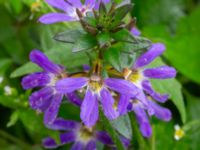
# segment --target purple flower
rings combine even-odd
[[[94,126],[97,121],[99,117],[98,104],[100,100],[105,115],[108,119],[112,120],[117,118],[119,115],[119,110],[124,111],[125,107],[123,107],[124,96],[121,96],[119,102],[115,99],[113,97],[111,93],[111,90],[117,92],[122,95],[130,95],[133,97],[138,93],[137,88],[131,83],[127,81],[122,79],[118,79],[108,78],[104,80],[99,76],[95,75],[91,75],[91,77],[87,78],[67,78],[60,80],[56,83],[56,90],[63,94],[70,93],[83,88],[86,87],[86,93],[83,102],[81,106],[81,113],[80,115],[82,120],[86,126],[90,127]]]
[[[55,64],[49,60],[47,56],[44,55],[41,51],[37,50],[33,50],[30,54],[30,59],[32,62],[36,64],[43,69],[43,71],[34,73],[26,76],[22,79],[22,85],[24,89],[41,88],[40,90],[34,92],[29,98],[29,103],[32,109],[34,109],[40,112],[44,112],[44,121],[46,124],[51,123],[56,119],[59,109],[62,100],[64,95],[59,93],[55,88],[55,85],[58,80],[66,76],[65,72],[64,71],[64,67],[63,67],[59,65]],[[71,102],[75,104],[80,106],[81,105],[81,101],[79,97],[74,93],[68,93],[67,96]]]
[[[94,8],[96,4],[96,0],[85,0],[85,2],[83,5],[82,2],[79,0],[45,0],[48,4],[62,11],[63,12],[57,13],[50,13],[46,14],[39,18],[39,22],[43,23],[44,24],[51,24],[59,22],[70,21],[78,21],[79,19],[79,18],[76,12],[76,9],[79,9],[83,16],[85,16],[87,12],[91,12],[93,8]]]
[[[131,33],[135,36],[140,36],[141,34],[141,32],[135,27],[134,26],[131,30]]]
[[[149,50],[138,58],[135,63],[131,69],[125,69],[124,72],[125,79],[129,81],[134,85],[140,90],[139,94],[132,98],[128,100],[130,102],[123,102],[125,103],[124,107],[128,106],[129,110],[131,110],[135,112],[137,120],[138,120],[142,134],[146,137],[150,137],[151,135],[151,126],[150,126],[146,112],[147,111],[150,116],[154,115],[159,119],[166,121],[169,121],[171,118],[171,112],[167,109],[160,106],[155,102],[152,99],[152,98],[157,101],[161,103],[165,103],[168,98],[168,94],[162,94],[158,93],[153,89],[149,79],[161,79],[174,78],[176,75],[176,71],[173,67],[164,66],[153,68],[143,68],[147,65],[152,62],[155,58],[159,56],[164,52],[165,48],[166,47],[162,44],[158,43],[152,45]],[[125,110],[125,112],[121,112],[122,114],[126,112]]]
[[[60,134],[60,142],[58,145],[55,140],[49,137],[43,139],[43,145],[44,147],[49,149],[56,148],[63,145],[70,143],[74,143],[71,148],[71,150],[95,150],[96,148],[96,142],[98,141],[106,145],[113,147],[115,147],[115,146],[112,140],[108,134],[106,132],[102,131],[98,131],[93,128],[89,128],[75,121],[67,120],[61,119],[63,118],[58,118],[50,125],[48,125],[48,128],[55,130],[57,130],[64,131],[64,132]],[[122,141],[126,147],[127,146],[129,145],[129,140],[123,137],[122,140]]]

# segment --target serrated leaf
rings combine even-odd
[[[152,83],[155,90],[162,93],[166,93],[170,95],[170,98],[175,105],[179,111],[183,124],[184,123],[186,122],[186,111],[183,98],[182,91],[182,87],[180,83],[175,79],[171,79],[161,80],[160,81],[152,79]],[[153,67],[157,66],[161,66],[165,65],[162,61],[162,60],[157,58],[150,66]]]
[[[69,43],[75,43],[77,39],[79,39],[84,33],[83,31],[77,30],[67,30],[67,31],[56,34],[54,37],[55,40],[60,42]]]
[[[111,122],[112,126],[122,135],[128,139],[131,139],[132,137],[132,130],[130,120],[128,115],[123,115],[125,116],[122,116],[115,120]]]
[[[77,39],[76,40],[76,41],[73,46],[72,51],[75,52],[79,52],[85,50],[87,50],[93,48],[97,45],[97,41],[96,40],[92,35],[88,34],[85,34],[81,36]]]

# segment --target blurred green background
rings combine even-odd
[[[56,61],[72,68],[80,67],[80,65],[88,62],[86,54],[82,53],[73,55],[70,51],[70,46],[56,42],[52,38],[54,34],[65,30],[73,26],[79,26],[75,23],[69,24],[62,23],[54,25],[42,25],[37,22],[38,17],[42,14],[53,10],[41,0],[0,0],[0,14],[1,18],[0,23],[0,121],[0,149],[5,150],[38,150],[42,149],[40,144],[42,138],[49,135],[53,137],[57,137],[57,133],[47,129],[43,126],[42,117],[43,116],[28,108],[28,96],[31,91],[24,92],[20,85],[21,75],[37,70],[36,66],[24,65],[28,60],[28,54],[34,48],[39,49],[47,53],[49,57]],[[186,113],[186,122],[183,124],[179,113],[176,107],[169,101],[166,106],[172,110],[174,116],[172,122],[166,123],[156,120],[152,120],[154,132],[151,142],[150,149],[155,150],[200,150],[200,57],[200,0],[131,0],[135,4],[131,15],[137,18],[137,26],[141,31],[143,36],[147,37],[154,42],[161,42],[166,44],[167,50],[164,54],[163,58],[167,64],[171,65],[178,70],[178,80],[182,85],[182,90]],[[61,116],[68,116],[69,119],[79,119],[78,113],[79,109],[75,107],[69,107],[69,103],[66,108],[65,104],[61,109]],[[183,138],[178,141],[174,140],[174,127],[175,123],[187,129]],[[177,86],[171,85],[170,91],[176,91]],[[23,67],[17,70],[16,69],[23,65]],[[65,147],[59,149],[67,149]]]

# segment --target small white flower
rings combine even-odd
[[[177,140],[177,141],[184,137],[185,133],[183,129],[178,125],[175,125],[174,127],[175,131],[174,136],[175,140]]]
[[[4,91],[5,95],[11,95],[12,94],[12,90],[10,86],[8,86],[8,85],[4,87]]]
[[[1,75],[0,78],[0,85],[3,81],[4,79]]]

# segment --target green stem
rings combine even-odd
[[[8,140],[20,146],[20,147],[29,150],[27,149],[32,149],[30,148],[31,146],[24,142],[13,136],[6,132],[2,130],[0,130],[0,136],[6,139],[7,140]]]
[[[155,127],[156,126],[152,125],[152,131],[151,144],[151,150],[156,150],[155,145],[155,137],[156,139],[155,135],[156,137],[155,132]]]
[[[144,150],[148,150],[147,145],[147,144],[144,138],[141,134],[138,128],[138,127],[135,116],[134,117],[133,113],[129,113],[129,115],[131,122],[132,129],[133,135],[132,133],[133,137],[132,141],[134,148],[135,149]]]

